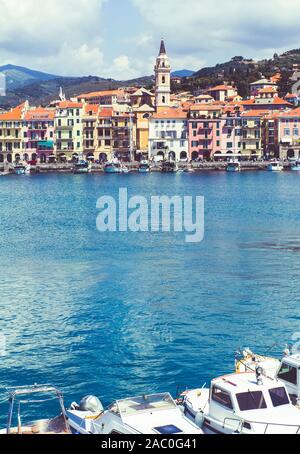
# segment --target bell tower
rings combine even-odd
[[[156,109],[158,111],[170,107],[171,85],[171,68],[169,59],[167,55],[164,41],[162,38],[161,42],[159,55],[156,60],[155,71],[155,87]]]

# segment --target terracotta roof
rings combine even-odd
[[[84,108],[86,114],[92,113],[92,115],[97,115],[99,108],[99,106],[94,104],[86,104]]]
[[[278,116],[279,117],[300,117],[300,106],[299,108],[293,109],[286,112],[279,113]]]
[[[292,107],[292,105],[283,99],[279,97],[274,97],[272,100],[272,102],[267,102],[267,99],[265,104],[261,103],[256,103],[256,99],[254,98],[253,98],[249,100],[241,101],[241,103],[243,106],[254,105],[252,106],[258,105],[262,106],[263,105],[269,106],[276,105],[282,105],[288,107],[288,106]]]
[[[270,112],[267,110],[252,109],[252,110],[242,112],[241,116],[244,117],[261,117],[266,115]]]
[[[98,114],[99,118],[101,118],[112,117],[114,113],[114,112],[113,108],[101,108]]]
[[[193,104],[190,108],[191,111],[212,111],[221,110],[222,108],[223,107],[219,104],[205,103],[203,104]]]
[[[108,90],[104,91],[100,91],[83,94],[77,96],[77,99],[89,99],[97,97],[107,97],[111,96],[124,95],[125,91],[123,90]]]
[[[24,110],[26,102],[12,109],[8,112],[6,112],[0,115],[0,121],[8,121],[21,120]]]
[[[181,109],[175,108],[167,108],[166,110],[159,112],[154,113],[153,117],[151,118],[156,119],[177,119],[175,118],[182,119],[180,118],[184,119],[187,118],[187,113]]]
[[[235,88],[231,86],[225,85],[218,85],[220,86],[216,86],[207,90],[209,92],[216,91],[220,91],[235,90]]]
[[[82,108],[83,106],[83,104],[78,102],[68,101],[63,101],[58,104],[58,107],[62,109],[69,108]]]
[[[44,120],[45,121],[50,120],[50,121],[55,119],[55,109],[49,109],[43,108],[39,108],[31,109],[27,111],[24,117],[25,121],[33,121],[35,120],[40,121]]]

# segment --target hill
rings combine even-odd
[[[172,76],[177,77],[190,77],[194,75],[194,71],[189,70],[185,69],[184,70],[180,70],[172,72]]]
[[[180,90],[189,90],[195,93],[217,84],[225,82],[233,84],[237,87],[240,95],[246,97],[250,95],[249,90],[249,84],[263,77],[270,77],[279,71],[282,76],[279,88],[279,94],[283,95],[290,91],[293,83],[290,79],[294,71],[292,66],[296,64],[300,66],[300,48],[285,52],[283,55],[274,54],[273,58],[257,61],[239,56],[233,57],[230,61],[210,67],[204,68],[198,71],[191,77],[186,78],[180,88]]]
[[[29,69],[24,67],[11,65],[0,66],[0,73],[5,74],[7,87],[9,89],[14,89],[28,85],[34,82],[45,81],[51,80],[59,78],[59,76],[42,72]]]

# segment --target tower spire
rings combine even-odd
[[[165,45],[164,38],[161,39],[160,51],[159,55],[166,55],[166,50]]]

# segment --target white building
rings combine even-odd
[[[151,159],[158,160],[180,161],[188,158],[188,126],[187,113],[179,108],[167,108],[164,110],[160,110],[152,116],[149,122],[149,154]]]

